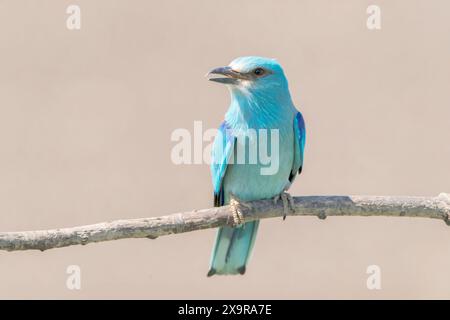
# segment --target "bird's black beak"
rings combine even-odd
[[[240,80],[243,80],[248,79],[243,74],[239,72],[234,70],[230,67],[228,66],[224,66],[226,67],[220,67],[210,70],[206,76],[209,77],[216,75],[223,76],[221,77],[217,77],[209,78],[210,81],[226,84],[234,85],[238,84]]]

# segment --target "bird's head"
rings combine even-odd
[[[268,94],[281,93],[285,92],[289,95],[287,80],[280,64],[274,59],[252,56],[238,58],[234,60],[227,66],[212,69],[207,75],[209,80],[227,85],[232,93],[248,95],[251,94]]]

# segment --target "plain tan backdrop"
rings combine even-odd
[[[223,65],[240,55],[260,55],[276,58],[282,63],[289,80],[293,99],[306,118],[308,134],[304,172],[291,189],[292,194],[436,195],[450,189],[450,59],[449,1],[360,1],[292,1],[179,1],[115,1],[1,0],[0,13],[0,231],[44,229],[93,223],[121,218],[155,216],[212,205],[212,190],[208,165],[174,165],[170,158],[172,131],[178,128],[192,129],[194,120],[201,120],[206,129],[219,126],[230,100],[225,87],[206,81],[203,75],[211,68]],[[215,231],[209,230],[154,239],[125,240],[37,252],[0,252],[0,298],[450,298],[450,228],[440,221],[399,218],[335,218],[323,221],[313,218],[266,219],[262,224],[246,276],[205,278]],[[381,6],[382,30],[374,31],[366,29],[367,5],[374,3]],[[82,274],[82,290],[73,291],[66,289],[66,267],[79,264]],[[81,9],[81,31],[69,31],[66,27],[66,7],[77,3]],[[373,264],[380,266],[382,290],[366,289],[366,267]]]

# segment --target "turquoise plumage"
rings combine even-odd
[[[272,59],[257,57],[241,57],[231,62],[229,66],[214,69],[208,75],[220,76],[210,80],[228,85],[231,96],[231,104],[213,144],[211,169],[214,189],[214,205],[219,206],[229,204],[231,197],[235,197],[241,201],[249,201],[276,197],[287,190],[303,166],[305,139],[305,127],[302,115],[293,105],[289,91],[287,80],[279,63]],[[256,237],[259,221],[252,221],[236,227],[225,227],[219,228],[212,254],[208,276],[216,274],[244,274]],[[265,149],[270,156],[271,163],[261,157]],[[256,159],[252,151],[257,154]]]

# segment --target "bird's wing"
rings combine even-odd
[[[293,127],[294,125],[294,157],[293,166],[290,175],[289,179],[292,184],[297,174],[300,174],[303,166],[304,152],[306,133],[304,120],[302,114],[299,112],[295,115]]]
[[[211,163],[211,169],[214,191],[214,206],[218,207],[224,205],[224,197],[223,182],[226,171],[230,160],[234,150],[235,137],[231,134],[231,130],[227,123],[224,121],[221,126],[220,126],[212,148]]]

